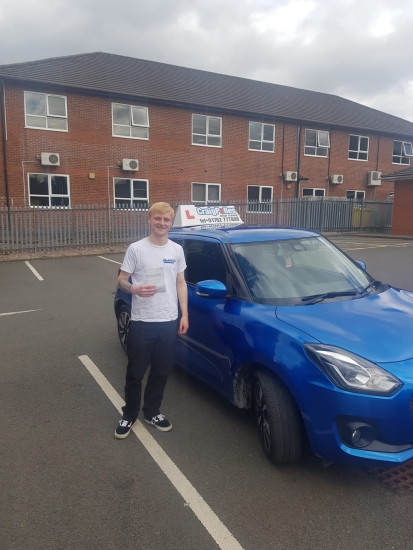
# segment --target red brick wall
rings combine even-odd
[[[401,235],[413,235],[413,179],[409,180],[401,181],[395,181],[394,194],[393,220],[392,223],[392,234]]]
[[[276,123],[275,153],[248,151],[248,130],[250,118],[223,115],[223,148],[191,146],[191,124],[193,109],[149,105],[150,141],[112,137],[111,118],[111,103],[110,99],[67,93],[69,133],[24,128],[24,100],[22,88],[8,87],[6,91],[8,136],[7,144],[10,198],[13,205],[24,205],[23,174],[27,201],[27,172],[69,174],[71,204],[100,204],[108,202],[108,165],[110,198],[113,202],[113,177],[131,177],[149,180],[149,202],[161,200],[191,202],[191,182],[221,183],[221,200],[246,200],[248,184],[273,186],[274,197],[295,197],[295,184],[289,185],[279,176],[283,171],[296,170],[297,125]],[[301,183],[301,187],[323,187],[329,196],[345,196],[345,189],[365,190],[367,199],[386,199],[394,184],[383,182],[380,188],[370,188],[366,186],[367,171],[377,169],[385,173],[398,168],[391,164],[392,138],[381,137],[379,160],[377,164],[378,136],[370,135],[369,162],[347,160],[349,133],[335,130],[330,132],[331,142],[330,159],[304,156],[305,129],[302,128],[300,175],[311,178],[309,182]],[[60,153],[61,166],[52,168],[42,167],[38,158],[41,152]],[[135,173],[123,173],[117,165],[124,158],[135,158],[139,160],[139,171]],[[344,174],[344,185],[330,185],[327,178],[329,174]],[[0,163],[0,198],[3,202],[4,170]],[[95,173],[95,179],[89,179],[89,173]],[[45,87],[41,92],[52,92]]]

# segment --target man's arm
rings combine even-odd
[[[181,311],[181,318],[179,324],[178,334],[185,334],[189,328],[188,313],[188,296],[187,285],[184,276],[184,272],[182,272],[177,274],[176,284],[178,299]]]
[[[157,291],[157,285],[135,285],[131,284],[128,280],[131,274],[120,270],[118,277],[118,288],[127,293],[132,294],[136,294],[142,297],[150,297],[154,295]]]

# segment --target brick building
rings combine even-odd
[[[385,200],[393,190],[393,182],[380,181],[380,175],[410,164],[413,136],[413,123],[336,96],[104,53],[92,53],[10,65],[0,66],[0,206],[71,206],[85,204],[145,205],[160,200],[189,202],[207,200],[265,200],[282,197],[321,196]]]

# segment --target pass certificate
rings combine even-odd
[[[145,278],[144,285],[156,285],[158,289],[157,292],[166,292],[164,269],[163,267],[159,268],[149,268],[145,270]]]

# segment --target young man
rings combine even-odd
[[[149,210],[150,236],[130,245],[127,249],[118,279],[118,287],[124,291],[132,294],[132,308],[127,345],[128,357],[123,415],[115,432],[115,438],[125,439],[138,416],[141,399],[142,379],[150,363],[151,367],[144,394],[143,416],[146,422],[151,424],[161,431],[170,431],[173,425],[159,412],[167,379],[172,367],[178,333],[185,334],[188,329],[187,288],[184,276],[186,265],[182,247],[167,238],[174,219],[174,211],[168,203],[157,202]],[[181,317],[178,321],[178,300],[181,311]],[[130,276],[133,284],[127,282]]]

